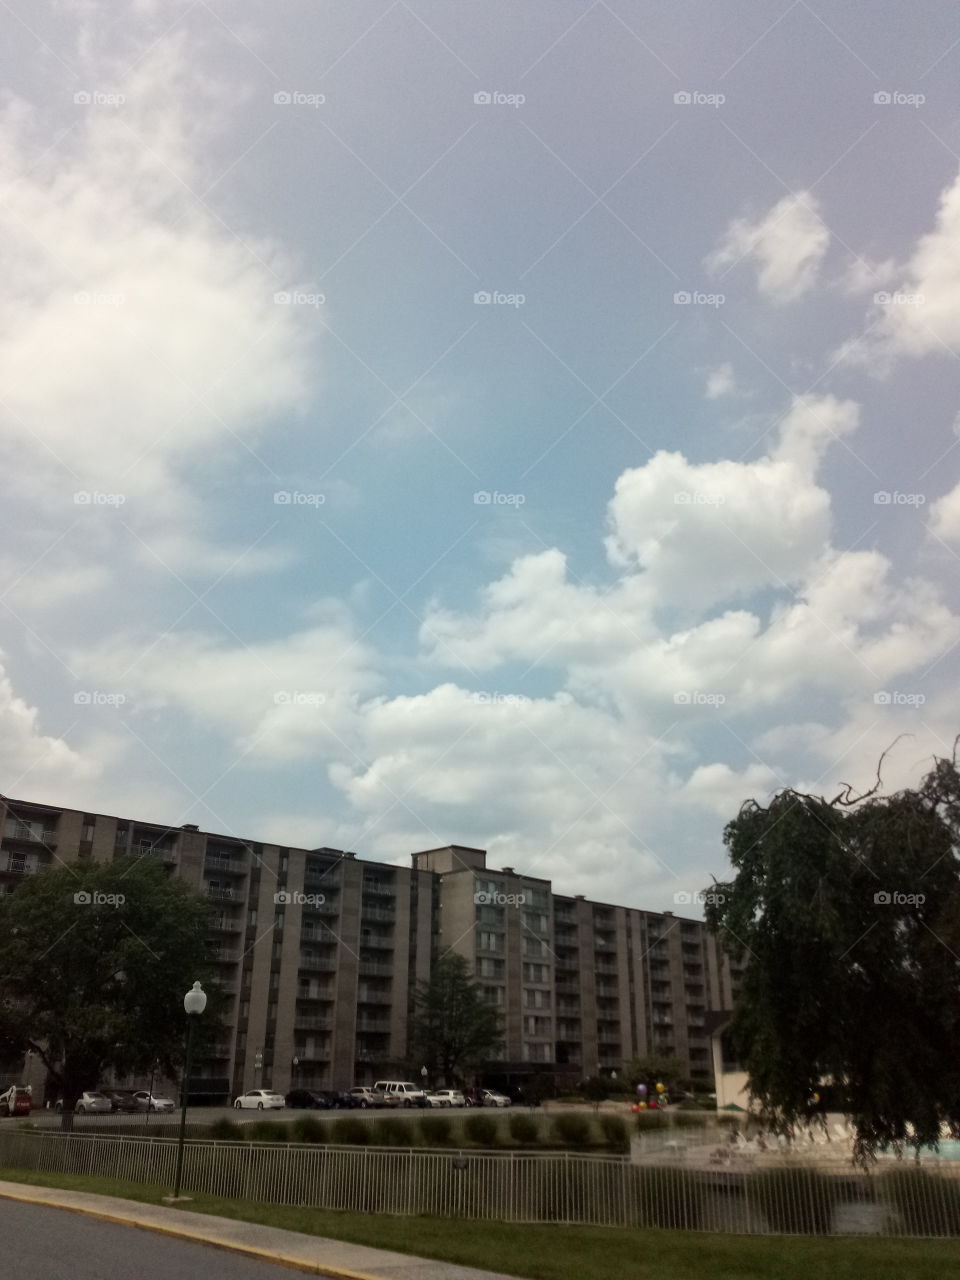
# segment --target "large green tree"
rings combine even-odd
[[[828,1082],[842,1098],[856,1130],[855,1155],[863,1162],[887,1144],[898,1151],[936,1141],[944,1124],[960,1135],[960,782],[955,759],[937,759],[920,787],[881,797],[878,785],[859,798],[848,788],[831,800],[786,789],[765,805],[748,801],[724,833],[736,877],[714,886],[705,913],[727,953],[744,964],[741,990],[729,1034],[749,1076],[749,1088],[771,1124],[782,1129],[810,1118],[812,1097]]]
[[[467,960],[449,951],[437,960],[429,980],[418,985],[411,1025],[410,1045],[414,1058],[426,1066],[433,1079],[441,1077],[449,1084],[462,1083],[468,1075],[499,1052],[504,1042],[500,1016],[496,1008],[486,1001],[471,974]]]
[[[121,1074],[147,1071],[157,1062],[164,1074],[174,1074],[183,1057],[185,1021],[182,997],[196,979],[202,981],[212,997],[198,1029],[198,1046],[215,1031],[223,995],[208,986],[213,973],[204,939],[210,908],[198,893],[147,859],[125,859],[107,863],[67,864],[26,881],[0,903],[0,1039],[7,1052],[33,1050],[46,1065],[63,1098],[64,1124],[70,1123],[74,1103],[82,1090],[96,1088],[102,1073],[110,1067]]]

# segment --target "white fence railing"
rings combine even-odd
[[[783,1165],[753,1170],[694,1170],[671,1165],[635,1165],[624,1157],[561,1153],[487,1152],[193,1140],[186,1142],[183,1178],[185,1190],[232,1198],[369,1213],[421,1214],[516,1222],[557,1222],[604,1226],[669,1228],[755,1234],[883,1234],[920,1237],[960,1236],[960,1176],[946,1167],[935,1172],[905,1163],[868,1174]],[[176,1138],[46,1132],[12,1128],[0,1131],[0,1167],[103,1177],[167,1186],[173,1182],[177,1147]]]

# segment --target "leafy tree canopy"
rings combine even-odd
[[[416,992],[410,1039],[413,1052],[427,1067],[432,1077],[442,1076],[448,1083],[463,1082],[465,1077],[501,1050],[503,1042],[499,1012],[484,999],[464,957],[448,952],[436,961],[429,981],[419,984]]]
[[[96,1087],[103,1071],[112,1068],[120,1074],[147,1071],[156,1062],[164,1073],[173,1074],[182,1057],[185,1023],[182,997],[196,979],[204,983],[211,998],[199,1027],[200,1043],[215,1031],[224,997],[207,985],[213,973],[204,940],[210,908],[198,893],[147,859],[125,859],[107,863],[68,864],[32,878],[0,902],[0,1039],[7,1050],[38,1052],[63,1094],[65,1123],[80,1092]]]
[[[705,914],[725,950],[746,966],[729,1036],[749,1075],[749,1087],[769,1122],[783,1129],[811,1116],[811,1099],[823,1083],[834,1085],[844,1095],[856,1132],[855,1157],[865,1162],[882,1146],[919,1148],[938,1139],[943,1124],[960,1133],[960,782],[955,759],[937,759],[919,788],[879,797],[879,783],[863,797],[847,788],[831,801],[786,789],[765,806],[749,800],[725,830],[725,840],[736,875],[730,882],[714,885]]]

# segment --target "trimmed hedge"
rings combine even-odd
[[[577,1113],[558,1114],[553,1121],[553,1127],[554,1133],[559,1140],[573,1147],[582,1147],[591,1143],[592,1129],[588,1118]]]
[[[510,1136],[519,1143],[527,1145],[537,1144],[540,1139],[541,1128],[538,1122],[529,1115],[518,1112],[510,1115],[508,1121],[508,1125]]]
[[[297,1118],[291,1127],[292,1140],[299,1143],[308,1143],[321,1144],[327,1142],[327,1129],[322,1121],[311,1115],[306,1115]]]
[[[422,1116],[419,1121],[419,1127],[426,1144],[434,1146],[444,1146],[449,1144],[452,1138],[453,1126],[451,1119],[444,1115],[432,1115],[428,1114]]]
[[[626,1151],[629,1147],[629,1135],[627,1125],[621,1117],[613,1115],[600,1115],[599,1120],[600,1127],[608,1144],[618,1151]]]
[[[467,1136],[472,1141],[485,1146],[493,1146],[498,1144],[498,1133],[499,1127],[496,1120],[490,1116],[482,1114],[471,1114],[464,1120],[464,1130]]]

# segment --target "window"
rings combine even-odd
[[[257,922],[257,911],[255,908],[251,908],[248,912],[248,926],[256,926]]]
[[[526,937],[524,940],[524,955],[529,957],[544,958],[548,956],[549,952],[549,947],[546,941],[538,938]]]
[[[548,919],[546,915],[527,911],[523,915],[523,922],[525,927],[534,932],[541,934],[546,933],[548,929]]]
[[[524,1042],[522,1055],[524,1061],[535,1062],[545,1062],[550,1060],[551,1054],[551,1046],[546,1043],[528,1043]]]
[[[504,948],[504,941],[503,936],[497,933],[486,931],[481,931],[478,936],[478,949],[483,951],[502,952]]]
[[[524,988],[524,1006],[527,1008],[542,1009],[546,1009],[550,1008],[550,992],[539,989],[534,989]]]
[[[504,922],[504,909],[501,907],[486,905],[479,905],[476,909],[476,915],[477,923],[483,925],[488,925],[503,926]]]
[[[503,1006],[505,993],[503,987],[495,986],[484,986],[481,990],[484,999],[489,1003],[498,1006]]]
[[[524,1017],[524,1033],[531,1036],[544,1037],[549,1036],[551,1032],[551,1018],[533,1015],[528,1015]]]
[[[532,983],[547,983],[549,980],[549,968],[545,965],[525,963],[523,966],[523,977],[524,981]]]
[[[479,976],[487,978],[504,978],[505,964],[503,960],[488,958],[484,957],[479,959],[478,964],[478,970]]]
[[[478,878],[475,883],[475,892],[478,898],[486,898],[495,902],[496,898],[503,895],[503,887],[500,883],[488,880]]]

